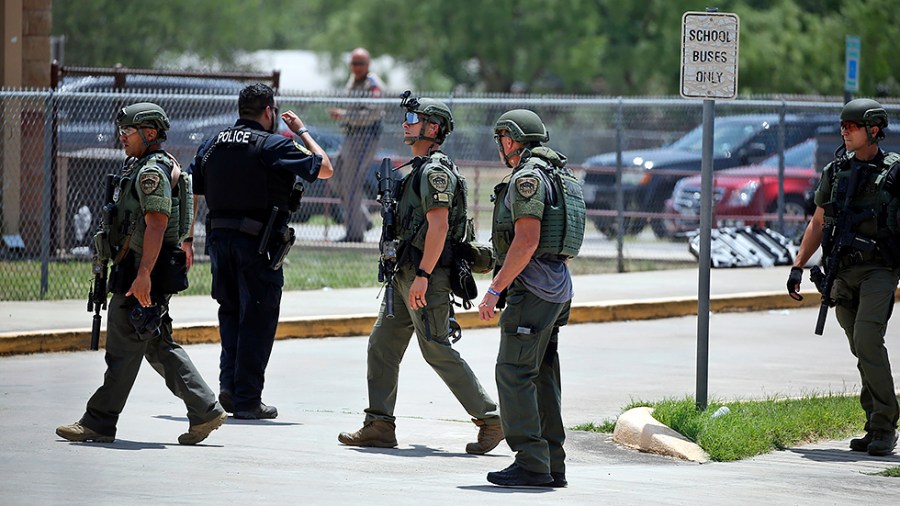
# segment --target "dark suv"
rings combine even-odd
[[[625,210],[663,213],[666,199],[671,196],[675,183],[692,172],[699,172],[702,158],[702,124],[671,144],[657,149],[629,151],[622,152],[622,182]],[[713,171],[757,162],[777,152],[780,127],[778,114],[766,115],[742,115],[716,118],[713,146]],[[616,152],[589,157],[585,162],[584,196],[588,209],[616,210],[615,168],[616,164]],[[789,148],[814,136],[819,127],[834,123],[834,116],[806,116],[790,114],[785,116],[785,146]],[[614,217],[601,216],[593,218],[597,228],[607,236],[615,236],[616,222]],[[672,229],[666,219],[654,219],[649,221],[657,237],[670,237]],[[625,224],[625,234],[638,234],[648,222],[645,218],[627,218]],[[590,171],[597,167],[602,171]]]

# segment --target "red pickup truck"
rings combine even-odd
[[[817,185],[818,175],[815,168],[816,140],[810,139],[784,152],[784,229],[779,231],[777,211],[779,187],[777,154],[757,164],[713,172],[713,227],[757,225],[765,226],[781,232],[790,239],[801,238],[807,223],[804,204],[805,192]],[[667,211],[679,214],[678,218],[670,222],[673,234],[680,236],[688,235],[699,227],[701,179],[698,175],[682,179],[676,183],[672,196],[666,203]]]

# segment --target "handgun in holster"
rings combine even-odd
[[[282,265],[296,239],[295,232],[293,228],[285,226],[276,234],[272,243],[272,249],[270,255],[270,268],[277,271]]]

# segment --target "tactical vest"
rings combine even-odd
[[[266,223],[273,207],[277,206],[286,216],[295,177],[288,170],[273,170],[263,163],[261,156],[264,145],[270,134],[241,125],[223,130],[216,137],[202,158],[201,168],[206,186],[205,196],[210,218],[249,218]]]
[[[867,164],[848,160],[833,161],[823,173],[831,175],[831,183],[830,206],[826,205],[826,209],[833,209],[834,211],[825,213],[825,223],[830,225],[836,222],[845,198],[845,189],[851,173],[851,166],[856,165],[856,170],[863,170],[864,174],[860,175],[857,187],[851,202],[851,211],[858,212],[870,209],[875,210],[875,217],[862,221],[855,226],[853,232],[864,238],[875,239],[884,239],[900,234],[897,211],[900,205],[883,187],[891,165],[900,161],[900,156],[896,153],[886,153],[878,165]]]
[[[424,250],[425,237],[427,230],[427,223],[420,193],[420,188],[422,175],[431,165],[440,165],[447,169],[457,180],[457,187],[454,193],[449,210],[449,227],[446,240],[450,243],[461,242],[466,238],[467,224],[467,182],[451,159],[444,153],[436,151],[419,164],[414,162],[412,171],[401,182],[401,196],[398,202],[398,222],[401,226],[398,235],[400,240],[415,247],[420,251]]]
[[[115,212],[111,214],[108,239],[112,251],[120,251],[128,241],[129,249],[142,253],[143,237],[146,226],[135,182],[141,169],[149,165],[156,165],[163,174],[167,183],[171,186],[171,172],[176,162],[170,154],[160,149],[127,163],[120,177],[114,194]],[[176,186],[171,192],[171,206],[169,212],[168,223],[163,238],[164,245],[178,245],[183,239],[191,234],[190,228],[193,217],[193,195],[190,175],[182,172]]]
[[[578,255],[583,241],[585,225],[585,206],[581,184],[571,171],[565,167],[565,160],[558,157],[548,148],[539,147],[523,155],[523,167],[514,173],[513,179],[524,176],[534,176],[541,180],[547,189],[545,193],[544,211],[541,220],[540,240],[534,255],[573,258]],[[511,209],[506,206],[506,199],[511,181],[497,184],[494,190],[494,208],[491,240],[498,257],[497,263],[502,265],[514,237],[514,223]],[[554,159],[559,161],[553,164]]]

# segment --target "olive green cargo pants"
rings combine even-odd
[[[202,424],[221,415],[223,411],[218,406],[215,393],[207,385],[182,347],[172,340],[172,321],[168,314],[164,316],[158,337],[142,338],[130,323],[128,316],[134,302],[134,298],[127,302],[124,295],[114,294],[108,304],[107,335],[105,359],[107,366],[103,384],[88,401],[86,411],[80,421],[85,426],[103,435],[115,436],[118,418],[124,407],[144,358],[148,361],[155,371],[163,377],[169,390],[185,402],[190,425]]]
[[[900,270],[867,263],[841,268],[836,278],[832,294],[838,303],[835,309],[835,314],[849,341],[851,353],[858,359],[857,366],[860,373],[862,386],[860,397],[860,403],[866,414],[865,430],[894,430],[897,426],[899,409],[887,351],[884,344],[884,338],[894,302],[894,296],[900,277]]]
[[[561,415],[561,397],[560,368],[557,350],[559,328],[568,323],[571,302],[553,303],[541,299],[524,288],[516,281],[507,289],[507,305],[500,317],[501,339],[496,368],[496,373],[503,431],[510,448],[516,453],[515,460],[519,466],[533,472],[565,472],[565,432]]]
[[[394,411],[397,397],[399,366],[414,331],[418,339],[418,344],[424,358],[445,383],[469,415],[490,425],[500,424],[497,406],[484,390],[474,373],[449,342],[450,286],[448,268],[434,268],[425,297],[427,304],[424,311],[411,309],[407,304],[409,290],[415,277],[415,269],[410,266],[397,270],[394,281],[394,319],[385,316],[386,304],[382,301],[380,312],[369,338],[367,367],[369,406],[366,410],[366,423],[376,420],[395,422]]]

